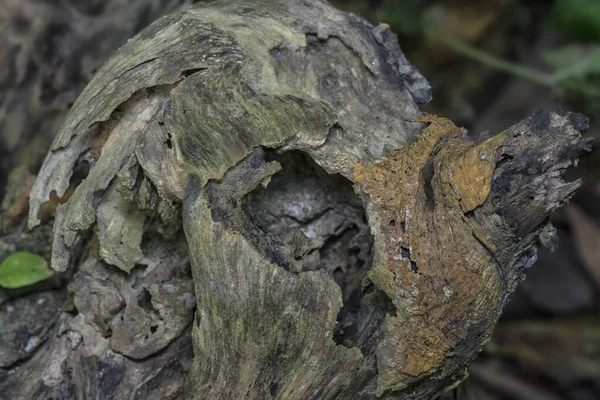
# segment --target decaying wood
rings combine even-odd
[[[58,271],[76,272],[69,289],[74,300],[58,317],[50,340],[21,365],[0,376],[0,383],[16,396],[16,387],[35,370],[42,378],[26,396],[137,397],[207,399],[363,399],[432,398],[463,380],[469,363],[487,340],[511,293],[534,261],[538,245],[555,246],[554,229],[546,222],[550,213],[570,198],[580,182],[564,183],[560,176],[590,144],[580,136],[588,126],[585,117],[556,108],[543,110],[485,142],[472,142],[447,119],[421,115],[416,104],[430,100],[429,84],[403,57],[396,39],[386,26],[373,27],[358,17],[338,11],[321,0],[205,1],[187,10],[162,18],[129,41],[99,70],[73,106],[51,148],[30,193],[29,227],[38,226],[43,203],[68,191],[73,170],[88,162],[90,171],[55,214],[51,265]],[[194,359],[189,351],[190,320]]]
[[[552,247],[555,233],[546,219],[551,212],[572,195],[581,182],[566,183],[559,177],[565,168],[575,162],[573,155],[584,151],[590,144],[589,140],[581,140],[580,132],[587,128],[587,120],[579,115],[567,113],[559,109],[541,110],[525,121],[479,144],[463,138],[458,130],[449,120],[421,116],[418,120],[431,122],[414,143],[383,158],[377,164],[359,165],[355,173],[359,191],[368,197],[368,209],[372,218],[377,220],[381,235],[375,235],[375,247],[381,249],[381,264],[376,262],[370,277],[393,301],[397,315],[386,320],[385,333],[390,343],[378,349],[381,359],[390,359],[390,368],[377,367],[383,381],[410,383],[423,380],[423,375],[439,374],[440,369],[460,374],[464,356],[474,350],[473,344],[486,342],[511,292],[524,277],[523,271],[534,263],[539,242]]]
[[[0,69],[0,196],[4,197],[0,206],[0,261],[16,251],[30,251],[50,260],[53,214],[57,205],[68,198],[86,170],[85,163],[75,170],[69,187],[61,200],[53,192],[40,211],[41,225],[31,231],[26,230],[27,203],[29,191],[39,167],[71,105],[98,68],[129,38],[155,19],[192,1],[184,0],[38,1],[0,0],[0,58],[2,65]],[[87,325],[80,325],[78,330],[70,328],[56,340],[57,323],[65,324],[74,308],[64,301],[69,297],[67,287],[75,272],[73,268],[41,283],[19,289],[0,289],[0,399],[36,399],[89,397],[112,398],[112,392],[124,397],[139,390],[139,395],[149,398],[167,398],[166,394],[178,392],[192,356],[189,326],[169,348],[171,353],[132,362],[108,351],[104,356],[87,358],[74,351],[82,344],[77,331],[94,332],[99,328],[89,330]],[[71,295],[86,293],[87,303],[102,308],[93,315],[89,314],[89,308],[78,308],[78,312],[89,320],[104,320],[102,327],[111,322],[103,317],[115,311],[110,305],[120,304],[120,297],[113,296],[117,288],[101,276],[95,279],[77,279],[86,285],[75,285]],[[187,248],[183,245],[183,261],[171,265],[181,269],[179,276],[191,283],[186,254]],[[147,253],[155,266],[174,249],[170,248]],[[137,299],[132,289],[128,292],[126,303],[135,303]],[[146,287],[143,278],[129,280]],[[93,335],[101,345],[107,343],[100,335]],[[127,325],[136,326],[133,320],[126,320]],[[129,378],[119,378],[126,371]],[[93,344],[89,335],[86,343]]]

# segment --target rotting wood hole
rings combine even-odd
[[[299,151],[291,151],[280,154],[266,149],[265,161],[275,161],[281,164],[282,170],[274,175],[266,188],[260,187],[249,193],[244,199],[243,203],[252,220],[274,241],[280,242],[288,249],[292,249],[293,255],[292,261],[278,264],[293,272],[312,271],[324,268],[341,288],[343,300],[343,306],[338,314],[334,340],[348,347],[355,347],[362,330],[367,332],[365,324],[377,326],[381,323],[389,307],[385,300],[374,302],[386,311],[376,313],[377,317],[365,322],[362,301],[368,288],[379,291],[371,285],[362,284],[373,261],[373,239],[362,202],[354,192],[350,181],[340,175],[330,175],[313,161],[307,154]],[[378,298],[382,296],[370,294]]]
[[[209,180],[205,186],[204,195],[209,205],[213,221],[221,223],[224,229],[242,234],[251,245],[268,260],[293,274],[324,269],[341,288],[343,305],[338,314],[333,339],[336,343],[349,347],[358,347],[364,355],[374,352],[376,333],[381,330],[387,315],[395,315],[395,309],[387,295],[366,278],[373,261],[374,242],[361,198],[354,193],[352,182],[337,174],[329,174],[312,160],[308,154],[298,151],[279,153],[273,150],[259,147],[234,166],[219,180]]]

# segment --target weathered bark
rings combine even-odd
[[[465,139],[462,131],[444,119],[420,115],[417,105],[430,99],[428,82],[405,60],[394,35],[385,26],[373,27],[355,15],[341,13],[322,1],[265,1],[209,1],[159,20],[127,43],[98,72],[74,104],[39,173],[30,195],[30,228],[40,224],[40,211],[55,190],[57,197],[70,196],[56,211],[51,262],[56,271],[77,271],[70,286],[74,303],[59,316],[50,341],[25,362],[32,366],[0,375],[10,394],[35,370],[43,379],[26,396],[98,396],[102,398],[175,397],[190,399],[325,399],[430,398],[463,380],[467,367],[487,338],[526,268],[534,264],[537,245],[555,245],[548,214],[568,200],[580,182],[564,183],[560,176],[589,145],[579,134],[588,127],[585,117],[555,109],[544,110],[481,144]],[[89,173],[79,184],[70,181],[74,171],[83,163],[90,163]],[[196,308],[192,329],[193,361],[188,363],[190,340],[185,334]],[[147,380],[160,389],[140,393]],[[193,281],[188,277],[188,254]]]
[[[0,0],[0,159],[0,194],[3,198],[0,210],[0,261],[15,251],[30,251],[50,260],[52,231],[52,210],[58,205],[56,196],[41,208],[42,224],[30,232],[26,229],[27,199],[36,174],[52,142],[70,107],[98,68],[129,38],[158,17],[191,2],[177,0],[43,1]],[[73,350],[83,344],[79,332],[87,332],[88,348],[104,350],[107,346],[106,334],[102,327],[108,325],[108,318],[122,299],[115,295],[115,286],[100,274],[90,279],[84,271],[78,277],[71,295],[85,292],[86,305],[92,305],[98,312],[94,315],[88,314],[88,308],[81,308],[81,315],[87,314],[90,321],[103,321],[92,329],[79,318],[77,328],[70,322],[74,310],[67,287],[82,260],[73,261],[74,268],[38,284],[20,289],[0,289],[0,399],[99,398],[130,398],[132,392],[148,398],[164,398],[180,389],[193,354],[189,327],[168,347],[170,352],[140,361],[134,361],[109,351],[98,357],[86,349],[84,355]],[[148,286],[143,277],[129,279],[129,287],[125,286],[127,303],[135,303],[136,297],[131,286],[136,281],[142,299],[147,296],[141,289]],[[182,270],[179,275],[191,283],[185,244],[181,259],[178,265]],[[70,193],[87,169],[74,171]],[[157,248],[153,262],[157,264],[161,250]],[[95,342],[90,342],[90,332],[94,334]]]

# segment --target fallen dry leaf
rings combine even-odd
[[[566,210],[569,224],[575,240],[575,244],[580,253],[581,258],[587,270],[594,281],[598,288],[600,288],[600,226],[588,216],[576,205],[570,205]]]

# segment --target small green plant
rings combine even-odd
[[[500,58],[480,50],[450,33],[438,28],[433,20],[425,24],[424,29],[434,36],[442,43],[459,53],[490,67],[548,86],[573,94],[581,96],[589,101],[598,101],[600,97],[600,0],[556,0],[550,12],[549,22],[551,26],[578,36],[588,42],[577,41],[570,44],[545,51],[543,57],[550,71],[533,68]]]
[[[391,25],[396,32],[408,36],[417,37],[426,34],[437,39],[441,43],[459,53],[492,68],[559,90],[565,94],[577,95],[587,101],[600,102],[600,0],[555,0],[549,8],[547,25],[571,34],[576,39],[570,44],[545,51],[544,60],[549,68],[545,69],[532,68],[488,53],[477,48],[470,43],[443,29],[438,20],[442,15],[440,7],[444,2],[438,0],[431,2],[415,0],[382,1],[382,6],[370,14],[373,22],[383,21]]]
[[[38,255],[27,252],[16,252],[5,259],[0,265],[0,287],[9,288],[19,288],[39,282],[48,278],[53,275],[53,271],[48,268],[48,264],[46,260]]]
[[[555,0],[551,11],[550,22],[556,27],[568,32],[576,34],[586,39],[596,40],[600,40],[600,1],[596,0]]]

